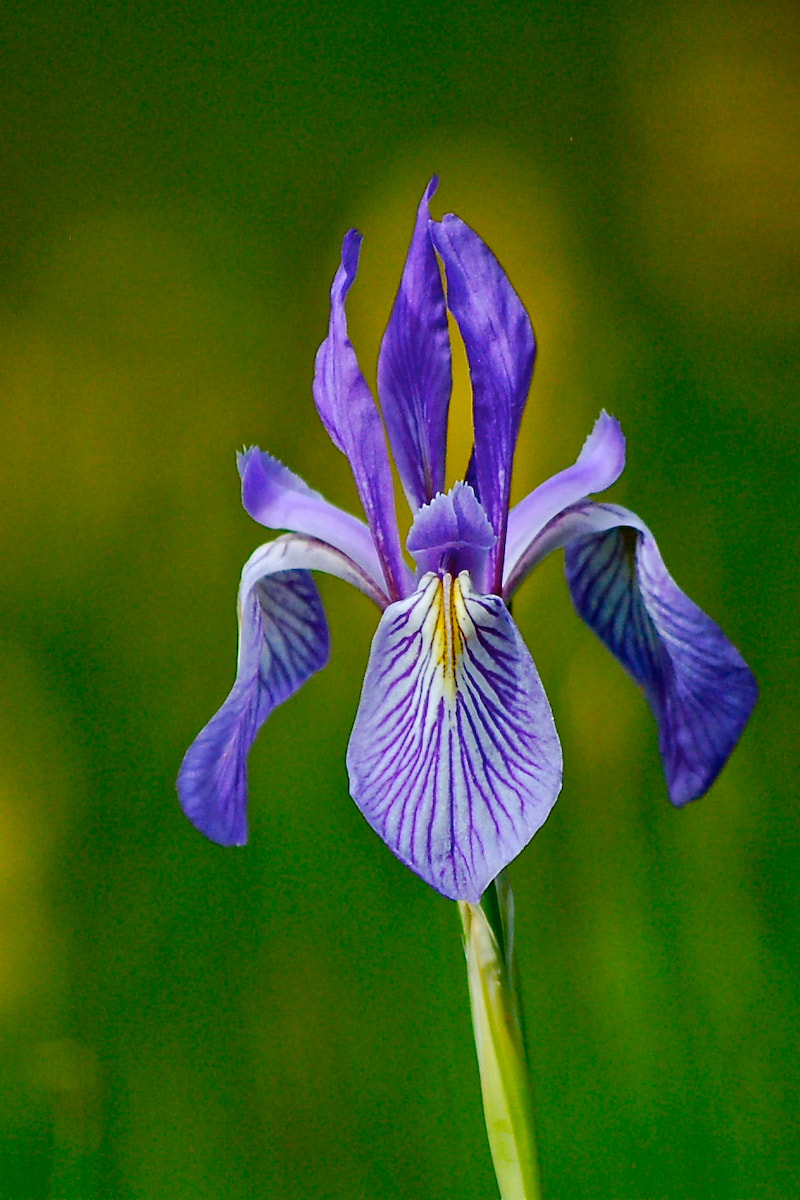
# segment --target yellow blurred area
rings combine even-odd
[[[3,523],[0,536],[6,548],[32,569],[45,562],[48,573],[77,582],[150,508],[161,509],[165,520],[182,515],[190,552],[196,553],[201,530],[190,519],[199,495],[236,496],[234,452],[241,438],[243,409],[263,400],[253,389],[254,355],[270,342],[271,317],[262,301],[224,288],[220,276],[203,259],[203,232],[187,238],[179,221],[131,210],[110,212],[63,226],[52,239],[19,312],[3,321],[0,331],[0,358],[5,386],[0,432],[6,451],[0,463],[0,485],[10,502],[12,519]]]
[[[743,323],[743,335],[757,329],[779,337],[796,331],[800,301],[800,82],[797,69],[800,33],[797,5],[789,3],[675,3],[630,23],[621,44],[634,118],[632,135],[640,155],[641,185],[630,189],[630,212],[645,267],[671,304],[705,326],[732,320]]]

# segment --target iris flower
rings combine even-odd
[[[432,221],[427,207],[438,182],[433,178],[420,204],[402,277],[377,360],[380,414],[348,337],[344,302],[357,274],[361,236],[348,231],[332,288],[329,331],[317,354],[312,395],[331,441],[348,459],[367,521],[336,508],[276,459],[254,447],[238,456],[244,506],[253,519],[273,530],[289,531],[257,549],[244,567],[239,593],[239,641],[237,678],[225,703],[197,737],[182,763],[178,784],[183,810],[201,832],[225,846],[246,842],[247,753],[265,719],[328,661],[330,634],[312,571],[325,571],[360,588],[381,610],[347,753],[350,793],[363,815],[396,856],[444,896],[474,903],[544,823],[561,789],[562,753],[549,703],[536,667],[509,611],[510,597],[546,554],[563,547],[568,585],[576,610],[643,689],[658,724],[660,749],[670,800],[680,807],[708,790],[740,737],[756,698],[756,682],[741,656],[716,624],[681,591],[667,572],[650,529],[628,509],[588,498],[612,485],[624,468],[625,440],[617,420],[602,412],[576,460],[510,509],[512,458],[534,366],[535,339],[527,313],[495,256],[455,214]],[[471,376],[474,442],[465,478],[446,491],[445,454],[451,375],[448,307],[464,342]],[[413,515],[406,547],[416,569],[404,557],[395,508],[388,446]]]

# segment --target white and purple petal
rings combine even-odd
[[[413,595],[388,607],[376,632],[347,756],[351,794],[369,823],[399,858],[446,897],[477,903],[486,887],[522,849],[548,816],[561,786],[562,755],[550,708],[535,666],[508,611],[499,597],[475,593],[466,572],[457,577],[426,575]]]
[[[651,531],[632,513],[616,505],[586,504],[556,520],[561,521],[567,579],[575,609],[643,688],[659,726],[659,745],[671,802],[680,806],[703,795],[713,783],[737,743],[757,699],[757,685],[751,670],[717,624],[681,591],[667,571]]]
[[[439,267],[430,237],[428,204],[439,183],[435,176],[429,184],[420,203],[410,246],[399,287],[382,343],[377,366],[378,393],[391,449],[406,496],[413,512],[444,489],[448,406],[452,387],[450,346],[445,302]]]
[[[244,567],[239,592],[239,645],[236,680],[224,704],[192,743],[183,761],[178,778],[178,794],[185,813],[203,834],[224,845],[241,845],[247,840],[247,757],[256,734],[273,710],[327,663],[329,652],[329,635],[323,607],[310,570],[324,570],[356,585],[379,604],[387,602],[359,566],[332,548],[312,539],[290,534],[259,548]]]
[[[439,222],[431,221],[431,236],[444,265],[447,284],[447,303],[459,326],[467,354],[473,393],[474,448],[468,479],[473,485],[499,540],[490,557],[491,591],[500,591],[514,450],[534,367],[536,347],[533,330],[526,311],[495,256],[472,229],[450,213]]]
[[[317,352],[313,385],[314,398],[320,416],[333,442],[348,459],[383,569],[389,594],[393,599],[409,593],[411,576],[402,554],[395,510],[392,479],[384,430],[375,402],[361,371],[348,335],[345,308],[346,296],[357,275],[361,236],[352,229],[344,238],[340,265],[331,288],[331,308],[328,335]]]

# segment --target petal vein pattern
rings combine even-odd
[[[347,755],[351,793],[370,824],[399,858],[446,897],[477,902],[488,884],[524,847],[549,814],[561,787],[561,751],[550,708],[532,659],[501,599],[474,592],[467,571],[456,578],[428,574],[413,595],[388,607],[374,639],[361,700]]]
[[[241,845],[247,841],[246,799],[247,785],[247,756],[257,732],[275,708],[286,700],[329,660],[329,634],[321,597],[309,571],[300,569],[269,571],[268,554],[279,564],[291,554],[277,541],[257,552],[258,574],[252,576],[246,567],[240,594],[238,676],[226,700],[193,742],[184,759],[178,776],[178,791],[185,814],[204,835],[224,845]]]
[[[705,794],[721,770],[742,733],[757,698],[757,684],[744,660],[716,623],[682,592],[668,573],[650,531],[634,515],[612,506],[587,505],[587,521],[618,522],[617,527],[574,539],[566,545],[565,566],[569,588],[577,611],[642,687],[659,724],[659,745],[671,801],[680,806]]]

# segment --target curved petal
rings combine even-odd
[[[386,440],[379,413],[359,366],[347,329],[345,298],[357,274],[361,237],[355,229],[344,237],[340,267],[336,273],[331,291],[331,309],[328,335],[317,352],[313,388],[315,403],[324,425],[335,445],[348,459],[383,569],[389,593],[394,600],[408,593],[412,585],[410,572],[403,558],[394,505],[393,487]]]
[[[366,819],[397,856],[446,897],[477,903],[488,884],[521,851],[549,814],[561,785],[561,751],[550,708],[533,661],[501,599],[474,592],[467,572],[458,577],[426,575],[413,595],[388,607],[381,620],[374,641],[347,757],[351,793]]]
[[[526,568],[525,557],[531,545],[547,524],[564,509],[578,503],[592,494],[604,491],[618,479],[625,466],[625,438],[618,421],[603,410],[586,440],[575,463],[543,482],[509,512],[503,584],[503,596],[508,599],[531,568]]]
[[[359,565],[374,580],[376,588],[382,588],[383,572],[369,529],[363,521],[331,504],[277,459],[256,447],[252,447],[237,456],[242,485],[242,499],[245,509],[252,518],[271,529],[284,529],[316,538],[336,548]]]
[[[419,207],[410,247],[397,294],[382,342],[377,368],[378,392],[389,441],[400,478],[411,508],[414,512],[444,489],[448,406],[452,386],[450,345],[444,295],[439,268],[428,228],[429,218],[428,203],[439,183],[435,176],[427,187]]]
[[[711,786],[733,750],[749,718],[757,698],[757,682],[743,658],[716,623],[680,590],[666,569],[651,531],[634,514],[619,506],[590,504],[563,516],[566,575],[575,608],[643,689],[659,725],[659,744],[671,802],[678,806],[700,797]]]
[[[456,216],[448,214],[439,222],[431,221],[431,237],[443,261],[447,283],[447,303],[458,324],[466,349],[473,391],[474,449],[469,482],[476,486],[477,495],[487,513],[499,541],[490,556],[491,591],[500,591],[514,449],[533,371],[536,348],[531,321],[499,262],[478,235]]]
[[[336,551],[312,539],[288,535],[259,548],[244,567],[239,593],[239,646],[236,680],[227,700],[193,742],[184,759],[178,777],[178,793],[184,812],[200,831],[213,840],[225,845],[240,845],[246,841],[247,754],[258,731],[272,711],[328,662],[329,638],[322,602],[309,571],[317,568],[339,576],[372,594],[375,585],[356,566]]]

